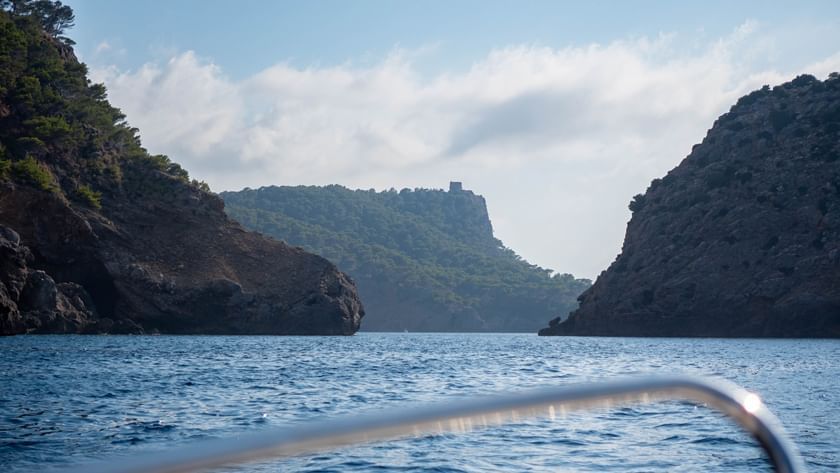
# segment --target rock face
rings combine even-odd
[[[100,329],[100,320],[94,310],[95,305],[86,290],[78,284],[69,282],[57,283],[44,271],[31,269],[27,266],[32,260],[32,255],[28,248],[20,244],[20,236],[8,227],[0,226],[0,255],[3,266],[0,273],[0,333],[9,334],[26,332],[41,333],[75,333]],[[137,332],[142,330],[134,325],[129,327],[129,331]]]
[[[543,335],[766,337],[840,337],[840,78],[835,73],[823,83],[808,75],[772,89],[766,87],[742,98],[728,113],[720,117],[704,139],[681,164],[663,178],[654,180],[644,195],[636,196],[630,206],[634,214],[628,225],[622,252],[591,288],[580,296],[580,307],[564,321],[554,320],[539,333]]]
[[[58,196],[8,183],[0,188],[0,224],[0,250],[3,254],[0,294],[0,320],[2,333],[144,333],[287,334],[353,334],[359,327],[364,312],[351,280],[327,260],[243,229],[224,216],[221,199],[163,175],[157,177],[171,185],[172,199],[164,202],[151,195],[138,195],[135,199],[105,204],[100,212],[75,208]],[[124,168],[129,177],[134,171]]]
[[[41,333],[302,334],[349,335],[358,330],[364,312],[352,280],[325,259],[244,229],[226,217],[223,201],[164,156],[151,156],[141,147],[137,131],[123,122],[124,116],[106,102],[104,87],[90,84],[70,48],[45,34],[34,19],[0,12],[0,67],[0,170],[0,334]]]

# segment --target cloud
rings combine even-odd
[[[112,47],[108,41],[102,41],[96,46],[95,50],[95,54],[100,54],[104,52],[108,51],[112,49]]]
[[[135,72],[123,73],[115,68],[93,69],[90,74],[95,82],[104,82],[108,87],[110,100],[126,112],[131,123],[141,129],[145,144],[154,152],[164,152],[186,163],[202,168],[202,162],[219,160],[218,147],[225,139],[243,131],[239,126],[239,121],[244,114],[238,86],[227,80],[217,66],[201,60],[192,52],[187,52],[174,57],[163,67],[153,64],[147,64]]]
[[[326,67],[297,68],[281,62],[241,81],[230,80],[219,66],[191,51],[175,54],[167,63],[151,63],[131,72],[110,67],[92,69],[93,79],[107,84],[112,102],[123,109],[151,152],[168,154],[217,191],[273,184],[293,185],[338,183],[358,188],[445,187],[449,179],[461,181],[487,198],[495,229],[504,242],[535,263],[587,277],[596,276],[619,252],[631,196],[644,190],[650,181],[678,164],[722,112],[749,90],[790,79],[797,73],[812,71],[822,76],[840,68],[840,51],[812,65],[792,65],[786,68],[756,67],[754,58],[764,55],[772,45],[756,22],[746,22],[727,37],[708,41],[701,48],[683,48],[689,42],[675,34],[556,49],[534,45],[518,45],[492,51],[462,72],[423,76],[412,63],[417,54],[396,50],[381,60],[360,67],[351,63]],[[436,47],[422,54],[436,54]]]

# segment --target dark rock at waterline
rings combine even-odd
[[[0,274],[0,333],[9,334],[28,332],[39,333],[78,332],[95,320],[96,316],[90,309],[93,305],[89,295],[80,285],[73,283],[56,283],[45,271],[29,269],[28,262],[31,258],[31,253],[27,247],[20,245],[19,235],[8,227],[0,225],[0,257],[2,257],[2,266]]]
[[[555,318],[540,335],[767,337],[840,337],[840,79],[835,73],[825,82],[806,75],[772,89],[764,88],[740,99],[730,112],[720,117],[701,144],[678,166],[661,179],[655,179],[645,193],[634,197],[622,252],[591,288],[580,296],[580,307],[564,321]]]
[[[17,305],[24,287],[28,278],[27,261],[31,257],[28,248],[20,246],[20,236],[8,227],[0,225],[0,333],[7,334],[23,332],[24,328]]]

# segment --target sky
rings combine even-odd
[[[91,79],[106,84],[111,102],[123,110],[151,153],[168,155],[217,192],[270,185],[340,185],[361,189],[446,188],[451,179],[485,197],[496,236],[528,261],[556,271],[594,279],[620,252],[632,197],[682,161],[712,125],[741,96],[766,84],[778,85],[806,72],[823,79],[832,71],[840,71],[840,2],[707,1],[699,2],[645,1],[598,2],[526,1],[233,1],[201,0],[157,1],[67,0],[76,13],[76,26],[67,34],[77,42],[76,53],[89,66]]]

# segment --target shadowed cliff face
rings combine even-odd
[[[840,79],[835,75],[824,83],[806,75],[771,90],[767,87],[740,99],[731,111],[718,119],[706,137],[681,164],[663,178],[654,180],[644,195],[634,197],[622,252],[591,288],[580,297],[581,306],[566,321],[554,320],[540,335],[781,337],[840,337]]]
[[[7,275],[23,272],[24,283],[34,272],[43,273],[52,288],[72,282],[87,301],[76,310],[64,310],[53,302],[25,301],[23,297],[8,297],[3,333],[129,333],[158,332],[162,333],[351,334],[358,330],[363,312],[352,281],[325,259],[247,231],[225,217],[220,199],[165,176],[158,176],[171,186],[174,198],[165,202],[148,194],[120,202],[105,201],[101,213],[75,208],[55,195],[8,184],[0,189],[0,221],[6,234],[20,234],[3,242],[19,263]],[[24,284],[21,294],[25,293],[32,284]],[[133,171],[127,170],[126,179],[131,180]]]
[[[348,335],[357,331],[364,313],[353,282],[326,259],[243,229],[226,217],[222,200],[188,179],[186,172],[163,156],[150,156],[140,145],[135,129],[130,129],[119,112],[108,104],[102,87],[87,83],[84,66],[76,61],[71,49],[45,34],[32,19],[0,12],[0,169],[0,334],[31,333],[144,333],[294,334]]]

